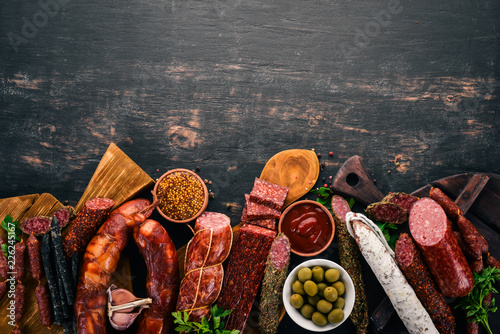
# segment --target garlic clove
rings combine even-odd
[[[132,293],[125,289],[119,288],[113,284],[107,289],[108,297],[108,316],[113,327],[118,330],[124,330],[130,327],[144,308],[149,308],[149,304],[153,301],[149,298],[137,298]]]

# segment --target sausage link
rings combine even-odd
[[[177,253],[176,248],[165,229],[156,221],[148,219],[141,225],[134,229],[134,238],[140,252],[145,260],[147,268],[147,280],[146,287],[148,295],[152,300],[150,307],[146,309],[138,326],[137,333],[160,334],[166,334],[173,322],[173,318],[171,314],[175,309],[179,287],[179,274]]]
[[[26,246],[23,240],[20,240],[22,241],[16,243],[14,247],[15,260],[14,273],[13,275],[16,281],[20,282],[24,276],[25,270],[25,260]]]
[[[432,187],[430,190],[429,197],[438,203],[444,210],[447,216],[455,222],[457,221],[459,216],[463,215],[463,211],[443,192],[438,188]]]
[[[5,281],[1,282],[0,283],[0,301],[2,300],[5,295],[7,291],[7,282]]]
[[[429,314],[438,331],[442,334],[455,332],[456,324],[455,319],[449,306],[442,295],[438,291],[427,268],[424,263],[416,246],[410,236],[406,233],[402,233],[397,240],[395,248],[395,258],[400,268],[417,295],[422,304]]]
[[[26,246],[27,244],[28,253],[30,264],[32,276],[36,280],[40,281],[42,274],[41,246],[40,243],[33,233],[27,240]]]
[[[25,294],[26,290],[24,285],[21,283],[17,283],[15,286],[14,297],[15,313],[15,317],[14,322],[17,326],[19,324],[24,314],[25,298]]]
[[[0,278],[7,279],[8,279],[8,274],[9,270],[8,265],[8,261],[3,251],[0,250]],[[4,244],[5,242],[1,236],[0,237],[0,245]]]
[[[144,210],[148,210],[144,215],[151,216],[150,201],[145,199],[138,199],[127,202],[112,212],[88,245],[85,252],[78,285],[75,303],[75,312],[78,330],[78,334],[91,333],[106,333],[106,304],[107,298],[106,289],[110,286],[111,276],[116,269],[122,251],[128,242],[135,225],[135,215]]]
[[[468,219],[463,216],[459,216],[457,221],[457,225],[460,232],[465,243],[466,243],[473,254],[476,260],[482,259],[482,254],[487,254],[489,247],[487,242],[474,226]]]
[[[50,327],[53,322],[52,314],[51,311],[51,307],[48,289],[45,284],[39,284],[36,288],[35,293],[38,307],[40,316],[41,322],[43,326]]]

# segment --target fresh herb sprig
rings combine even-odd
[[[390,234],[390,230],[397,230],[398,228],[397,224],[376,221],[375,224],[379,227],[383,234],[387,242],[392,249],[396,248],[395,247],[395,244],[397,240],[399,235],[397,234]]]
[[[500,281],[500,269],[493,267],[485,267],[479,274],[474,273],[475,284],[473,290],[466,296],[461,298],[455,307],[460,307],[465,311],[469,321],[475,321],[482,324],[488,333],[492,334],[488,321],[488,314],[496,312],[497,308],[495,305],[495,299],[492,297],[490,304],[484,303],[485,298],[491,293],[494,294],[498,291],[492,286],[495,282]]]
[[[311,189],[309,193],[318,194],[318,196],[316,199],[317,202],[323,205],[328,209],[331,210],[331,205],[332,197],[334,193],[332,189],[328,187],[321,187],[319,188]],[[349,201],[348,202],[350,209],[354,205],[355,201],[354,198],[350,198],[345,200]]]
[[[13,219],[13,217],[8,214],[7,214],[3,220],[0,225],[7,233],[9,237],[8,236],[9,239],[7,243],[2,243],[1,245],[1,249],[4,253],[7,258],[8,256],[8,243],[12,244],[16,243],[10,240],[12,240],[10,236],[10,235],[14,235],[15,239],[15,241],[21,241],[20,235],[22,234],[18,221]]]
[[[214,304],[210,311],[211,316],[209,321],[206,316],[202,318],[201,323],[197,322],[193,322],[189,321],[189,314],[185,311],[177,311],[172,313],[174,319],[174,323],[178,325],[175,329],[178,333],[184,332],[188,333],[213,334],[238,334],[241,332],[238,330],[228,330],[224,329],[225,322],[224,324],[223,318],[230,314],[232,310],[225,310],[221,308]]]

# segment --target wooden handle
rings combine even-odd
[[[332,187],[334,191],[344,196],[353,197],[356,201],[365,205],[380,201],[384,196],[378,189],[373,182],[366,169],[360,156],[356,155],[347,159],[336,174],[333,181]]]
[[[488,175],[480,174],[475,174],[470,180],[458,196],[455,201],[455,203],[463,212],[465,216],[465,214],[471,206],[477,197],[485,186],[489,179]]]

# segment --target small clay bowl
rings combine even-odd
[[[174,173],[185,173],[189,174],[195,178],[199,182],[203,189],[203,203],[200,209],[192,216],[188,218],[181,220],[175,219],[166,215],[161,209],[159,204],[156,208],[157,210],[166,220],[176,223],[187,223],[197,218],[206,208],[208,204],[208,191],[206,185],[202,179],[194,172],[187,169],[178,168],[170,170],[161,176],[157,181],[154,187],[153,192],[153,197],[155,201],[158,199],[158,193],[157,195],[158,188],[160,184],[165,178]]]
[[[333,218],[328,209],[318,202],[310,200],[301,200],[290,205],[283,213],[280,218],[278,228],[280,233],[284,233],[289,238],[292,252],[300,256],[309,257],[317,255],[329,247],[333,239],[335,232],[335,226]],[[311,234],[317,233],[318,229],[322,231],[317,243],[312,243],[307,239],[311,237]],[[316,222],[310,217],[312,216],[316,217]],[[293,220],[296,224],[290,224]]]

